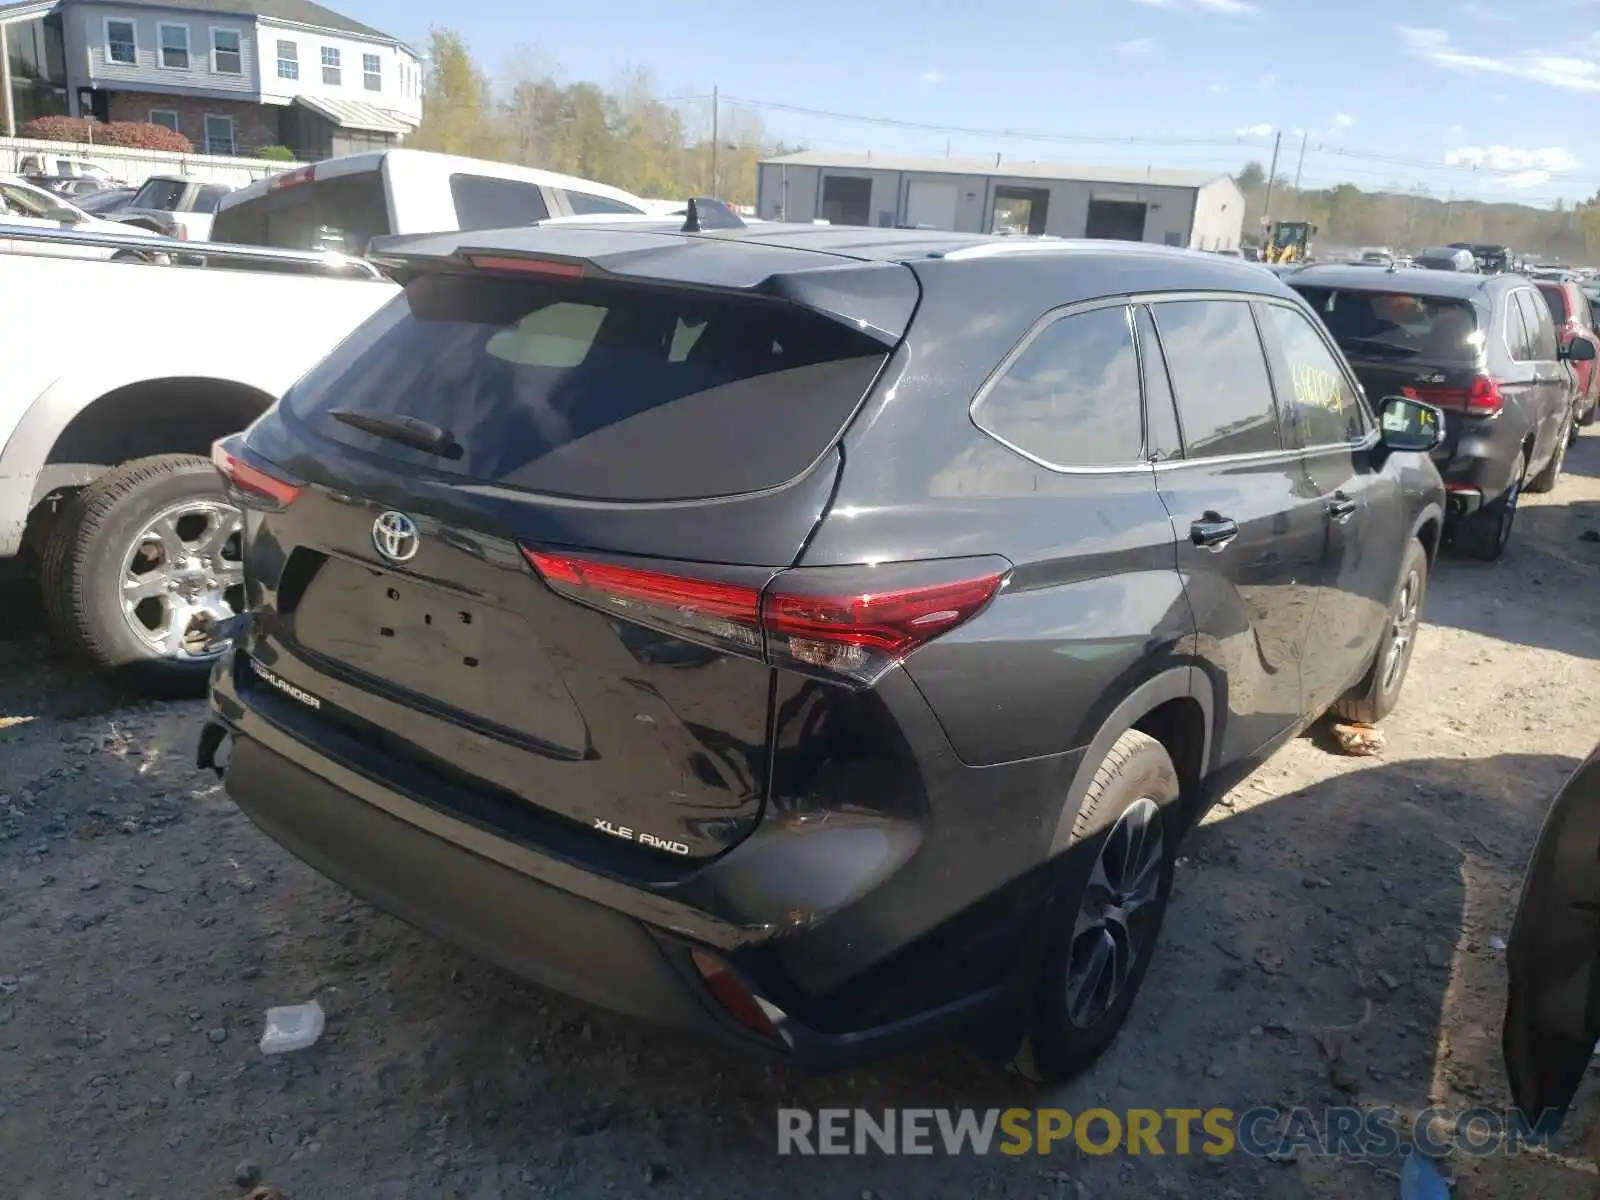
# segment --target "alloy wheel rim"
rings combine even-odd
[[[1397,686],[1404,672],[1407,653],[1414,637],[1418,620],[1421,582],[1417,571],[1409,572],[1397,598],[1391,622],[1389,644],[1387,649],[1382,682],[1383,691],[1387,693]]]
[[[1502,548],[1509,540],[1520,496],[1521,481],[1519,477],[1509,488],[1506,494],[1506,502],[1502,509],[1500,522],[1499,539]]]
[[[1142,796],[1120,815],[1102,843],[1076,915],[1069,958],[1066,989],[1066,1015],[1074,1026],[1085,1030],[1101,1019],[1124,993],[1135,969],[1151,948],[1159,912],[1158,904],[1165,865],[1165,835],[1160,808],[1152,797]]]
[[[184,648],[183,639],[197,618],[220,622],[243,610],[242,514],[236,507],[214,501],[188,500],[165,507],[145,522],[124,553],[119,581],[121,610],[130,630],[147,648],[169,659],[200,660],[216,657],[221,649],[195,655]]]

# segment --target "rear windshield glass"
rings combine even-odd
[[[391,233],[383,180],[378,170],[347,174],[268,191],[219,211],[211,235],[214,241],[245,245],[362,254],[370,238]]]
[[[1464,363],[1476,361],[1483,341],[1474,307],[1464,300],[1411,294],[1305,286],[1297,288],[1319,315],[1343,350],[1353,359],[1418,360],[1433,363]]]
[[[146,181],[139,189],[132,202],[133,207],[155,210],[171,210],[178,206],[186,187],[183,181],[161,178],[153,178]]]
[[[416,281],[289,392],[284,407],[328,438],[411,465],[540,493],[610,500],[667,500],[738,494],[776,486],[800,474],[832,443],[863,397],[888,351],[881,344],[832,320],[793,306],[692,292],[482,277],[431,276]],[[377,416],[411,416],[449,430],[461,451],[455,458],[431,454],[350,427],[330,414],[341,409]]]
[[[1536,285],[1546,301],[1557,323],[1562,323],[1569,319],[1570,315],[1567,296],[1564,287],[1558,284],[1540,283]]]

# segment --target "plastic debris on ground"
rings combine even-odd
[[[1449,1182],[1441,1172],[1435,1161],[1420,1153],[1412,1153],[1406,1157],[1400,1172],[1400,1200],[1448,1200],[1450,1193]]]
[[[1500,935],[1496,934],[1490,936],[1490,943],[1491,949],[1498,953],[1504,952],[1507,949],[1505,940]]]
[[[1335,723],[1332,728],[1333,735],[1343,753],[1353,756],[1376,756],[1382,753],[1386,744],[1386,739],[1381,731],[1370,725],[1351,723]]]
[[[325,1029],[325,1013],[319,1003],[314,1000],[308,1003],[291,1006],[269,1008],[266,1013],[266,1025],[260,1040],[260,1050],[265,1055],[283,1054],[307,1048],[315,1044]]]

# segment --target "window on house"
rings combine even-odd
[[[364,89],[370,91],[382,91],[382,79],[381,60],[379,56],[374,54],[364,54],[362,58],[363,70],[363,81]]]
[[[156,109],[150,111],[149,118],[150,123],[167,128],[175,132],[179,132],[179,114],[174,110],[166,110]]]
[[[233,119],[229,116],[206,114],[204,118],[205,153],[216,155],[233,155],[235,151],[235,136]]]
[[[190,66],[190,51],[189,28],[185,25],[160,24],[158,28],[160,51],[160,65],[166,69],[187,70]]]
[[[137,60],[135,25],[132,21],[107,20],[105,25],[106,39],[106,57],[108,62],[130,65],[135,65]]]
[[[289,80],[299,80],[298,46],[294,41],[279,40],[276,47],[277,69],[278,78]]]
[[[242,75],[242,58],[240,34],[234,30],[213,29],[211,33],[213,54],[213,71],[220,74]]]
[[[338,86],[342,83],[341,54],[340,49],[323,46],[321,50],[322,80],[325,85]]]

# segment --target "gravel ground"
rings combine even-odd
[[[777,1158],[776,1107],[1147,1107],[1393,1105],[1405,1111],[1506,1102],[1498,1044],[1505,975],[1494,937],[1507,934],[1521,870],[1549,797],[1600,734],[1600,542],[1580,535],[1600,528],[1600,430],[1573,448],[1567,477],[1552,496],[1528,498],[1511,554],[1493,567],[1446,557],[1436,575],[1410,680],[1381,759],[1340,758],[1320,732],[1290,745],[1234,792],[1189,841],[1160,955],[1123,1037],[1093,1072],[1044,1099],[959,1046],[939,1046],[868,1069],[816,1079],[740,1059],[529,988],[354,901],[267,841],[191,763],[201,705],[130,702],[49,659],[28,606],[10,603],[0,653],[0,1197],[231,1197],[268,1184],[284,1197],[818,1197],[1080,1197],[1119,1194],[1225,1197],[1396,1197],[1395,1163],[1144,1156]],[[1457,1196],[1592,1196],[1597,1183],[1585,1141],[1596,1107],[1588,1093],[1558,1155],[1452,1161]],[[316,1048],[269,1061],[255,1047],[266,1007],[317,997],[329,1014]]]

